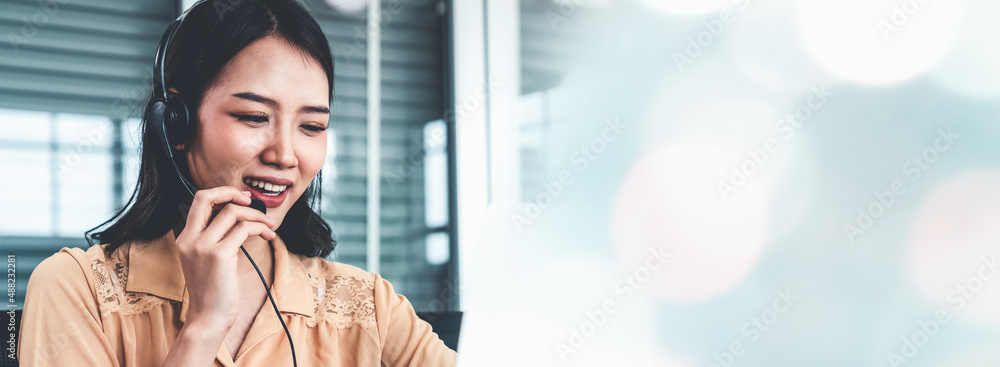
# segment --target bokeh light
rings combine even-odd
[[[923,1],[855,0],[825,1],[799,0],[796,20],[802,41],[806,50],[819,65],[832,75],[857,83],[869,85],[889,85],[904,82],[929,71],[943,59],[954,42],[963,7],[962,1]]]
[[[1000,22],[995,21],[1000,11],[1000,2],[989,0],[968,0],[969,7],[978,10],[964,12],[961,24],[961,29],[950,55],[934,70],[930,74],[933,79],[950,89],[970,96],[984,98],[1000,96],[1000,40],[997,36],[1000,32]]]
[[[619,190],[612,220],[613,241],[625,271],[639,273],[653,251],[662,247],[672,255],[669,266],[652,272],[650,282],[656,295],[669,300],[694,301],[713,297],[729,289],[741,281],[752,268],[763,249],[767,236],[769,212],[769,184],[767,177],[750,177],[748,182],[727,200],[723,199],[717,184],[731,173],[726,168],[739,160],[738,150],[729,145],[694,139],[665,145],[644,154],[631,169]]]
[[[732,63],[765,90],[774,90],[787,93],[798,93],[814,85],[824,84],[833,85],[833,79],[811,60],[799,39],[794,18],[796,0],[755,1],[751,7],[737,13],[729,31],[722,37]],[[757,21],[745,21],[750,18]]]
[[[1000,275],[989,265],[995,260],[1000,261],[1000,204],[1000,170],[984,170],[962,174],[937,187],[922,203],[910,230],[909,248],[907,259],[910,280],[929,304],[935,307],[941,307],[956,315],[973,318],[977,320],[1000,323],[1000,315],[995,307],[1000,303]]]

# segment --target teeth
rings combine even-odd
[[[287,185],[276,185],[266,182],[262,181],[254,180],[248,178],[243,181],[248,185],[259,188],[265,191],[274,193],[276,195],[284,191],[287,187]]]

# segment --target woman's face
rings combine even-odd
[[[326,155],[329,102],[327,77],[321,65],[309,55],[276,36],[268,36],[250,44],[229,61],[216,82],[205,91],[198,112],[199,124],[187,157],[194,183],[201,189],[229,186],[251,191],[252,197],[264,201],[268,208],[267,215],[277,224],[271,229],[277,229],[291,206],[301,196],[322,167]]]

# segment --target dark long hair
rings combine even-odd
[[[281,37],[316,60],[326,73],[331,99],[333,95],[334,63],[326,38],[313,17],[295,0],[209,0],[197,3],[189,12],[169,45],[164,67],[167,86],[175,88],[183,98],[192,114],[192,124],[199,123],[195,115],[205,90],[214,84],[228,61],[254,41],[272,35]],[[85,237],[91,245],[106,244],[105,251],[109,256],[121,246],[132,241],[147,241],[159,238],[184,221],[191,199],[150,127],[145,118],[142,125],[141,164],[137,184],[128,201],[114,216],[86,233]],[[276,233],[282,238],[290,252],[311,257],[329,255],[336,246],[331,229],[324,219],[312,209],[321,199],[322,171],[289,210]],[[152,104],[153,92],[143,111],[148,112]],[[180,159],[181,170],[186,171],[186,159]],[[194,124],[189,131],[197,130]]]

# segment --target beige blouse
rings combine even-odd
[[[160,366],[186,319],[188,298],[180,262],[174,244],[175,232],[171,231],[161,238],[144,245],[125,244],[108,259],[101,246],[94,246],[85,251],[77,248],[65,248],[37,265],[28,283],[17,353],[22,366]],[[455,366],[456,353],[444,345],[428,323],[418,318],[406,297],[395,293],[391,284],[376,274],[345,264],[289,253],[281,238],[271,241],[274,251],[274,279],[272,294],[294,342],[298,366]],[[291,353],[286,336],[269,302],[265,300],[234,360],[223,342],[212,366],[291,366]]]

